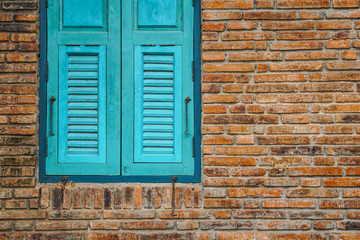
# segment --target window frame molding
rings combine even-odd
[[[47,112],[47,87],[46,76],[47,68],[46,64],[47,56],[47,0],[40,0],[40,63],[39,106],[39,177],[39,183],[55,183],[60,182],[63,176],[57,175],[46,175],[46,150],[47,144],[46,140]],[[193,46],[194,74],[194,156],[194,176],[177,176],[177,182],[184,183],[197,183],[201,182],[201,5],[200,0],[193,0],[194,6]],[[88,176],[67,176],[69,181],[78,182],[101,183],[120,183],[133,182],[156,183],[166,183],[172,181],[172,176],[99,176]]]

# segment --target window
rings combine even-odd
[[[42,3],[41,26],[41,46],[48,46],[41,49],[42,79],[41,84],[40,181],[57,181],[63,175],[74,181],[140,181],[168,182],[174,176],[178,176],[179,180],[185,182],[195,182],[199,180],[200,136],[200,109],[199,63],[199,36],[198,18],[191,0],[131,0],[127,1],[111,0],[49,0],[47,8]],[[200,9],[197,2],[195,9]]]

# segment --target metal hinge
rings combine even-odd
[[[45,3],[47,9],[48,7],[48,0],[45,0]]]
[[[195,0],[192,0],[192,6],[196,5],[195,4]]]
[[[193,137],[192,140],[192,154],[194,158],[195,156],[195,137]]]
[[[195,81],[195,65],[193,60],[192,63],[192,81]]]
[[[48,61],[46,61],[45,66],[45,79],[47,83],[48,81]]]
[[[49,156],[48,155],[48,138],[46,135],[45,142],[45,157]]]

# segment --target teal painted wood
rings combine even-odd
[[[108,8],[106,0],[101,1],[103,21],[102,27],[96,27],[92,22],[90,26],[62,27],[62,6],[60,2],[55,0],[49,0],[48,17],[48,46],[49,80],[47,86],[47,95],[48,101],[53,96],[57,99],[53,107],[53,122],[54,136],[47,134],[48,140],[48,155],[46,159],[46,175],[120,175],[120,114],[121,110],[120,93],[120,46],[121,42],[120,35],[120,3],[114,0],[107,1],[112,8]],[[94,96],[97,89],[99,95],[97,107],[101,108],[98,114],[98,132],[96,132],[95,115],[84,120],[84,116],[92,116],[96,107]],[[95,64],[91,63],[96,56],[98,57],[98,72],[102,80],[97,83],[93,78]],[[66,80],[70,73],[64,68],[73,69],[70,74],[77,80],[71,80],[68,85]],[[47,110],[47,129],[49,129],[49,104]],[[79,61],[88,61],[87,64],[79,66]],[[71,114],[70,120],[64,117]],[[63,134],[71,136],[66,139]],[[70,112],[66,111],[65,107],[69,108]],[[83,46],[85,45],[98,45],[96,46]]]
[[[99,0],[90,0],[92,1],[84,0],[62,0],[62,27],[88,27],[86,28],[93,27],[104,27],[104,22],[106,11],[104,13],[104,6],[107,1]]]
[[[60,46],[59,65],[60,72],[59,75],[60,82],[59,83],[59,130],[59,150],[58,163],[106,163],[106,47],[85,46],[76,47]]]
[[[141,175],[150,176],[175,175],[194,175],[194,159],[192,155],[192,137],[194,133],[194,112],[193,101],[189,103],[188,115],[190,135],[185,135],[185,98],[189,96],[193,100],[192,64],[193,56],[193,10],[191,1],[177,1],[176,10],[176,15],[180,17],[177,22],[177,28],[153,26],[142,27],[143,25],[138,26],[137,20],[140,16],[137,7],[139,6],[137,0],[133,0],[131,4],[123,2],[123,10],[122,21],[128,23],[123,25],[122,34],[122,52],[124,60],[122,66],[123,71],[122,80],[123,99],[122,114],[123,143],[122,152],[122,175],[127,176]],[[161,66],[156,63],[157,59],[152,59],[140,52],[150,49],[151,55],[157,55],[166,61],[164,54],[166,47],[174,52],[182,52],[173,56],[179,56],[181,64],[179,68],[175,70],[178,85],[171,85],[172,81],[167,75],[172,67],[168,64]],[[176,88],[177,97],[181,100],[175,100],[177,109],[176,113],[171,112],[170,96],[163,96],[161,99],[155,96]],[[157,104],[148,109],[146,107],[147,102],[137,96],[142,96],[145,91],[153,92],[145,97],[151,100],[156,100]],[[176,129],[181,133],[173,135],[174,143],[170,139],[171,123],[181,125]],[[152,75],[147,84],[154,84],[148,89],[141,80],[144,73]],[[180,154],[171,154],[169,148],[172,144],[180,149]],[[157,142],[163,144],[163,150],[167,147],[168,153],[159,151],[159,146],[153,138],[159,138]],[[144,56],[150,61],[155,61],[154,64],[142,65]],[[153,117],[158,117],[160,114],[174,116],[174,119],[164,117],[160,120]],[[149,152],[144,154],[144,143],[149,145]],[[152,125],[156,120],[163,123],[161,127]],[[159,21],[152,19],[145,19],[148,23]],[[145,126],[148,132],[144,132],[139,126]],[[162,11],[175,11],[169,8]],[[143,118],[144,113],[149,118]],[[152,141],[146,141],[148,137]],[[144,8],[152,6],[141,6]],[[163,45],[174,45],[172,46],[161,46]],[[182,140],[177,141],[177,137]],[[182,156],[177,158],[174,156]]]
[[[177,6],[178,8],[177,2],[181,2],[176,0],[138,0],[137,18],[138,26],[142,28],[145,27],[176,27],[178,18],[179,11],[177,11]]]
[[[169,47],[159,46],[154,47],[146,46],[135,46],[135,99],[134,106],[135,114],[134,123],[135,127],[134,140],[134,163],[140,163],[142,162],[155,163],[159,162],[168,163],[182,162],[181,140],[182,136],[181,127],[182,118],[181,117],[182,98],[181,89],[181,71],[182,67],[181,58],[181,46],[173,46]]]

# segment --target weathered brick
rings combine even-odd
[[[253,8],[253,1],[247,0],[206,0],[202,3],[202,7],[205,9],[249,9]]]
[[[294,0],[278,0],[277,5],[278,8],[329,8],[330,6],[330,0],[304,0],[300,1]]]
[[[265,21],[267,22],[263,22],[262,27],[263,30],[307,30],[314,29],[315,25],[314,22],[308,21],[299,21],[295,22],[285,21],[281,22],[273,21]]]
[[[137,237],[136,233],[122,232],[111,233],[97,232],[89,232],[84,235],[85,240],[97,240],[101,239],[106,240],[136,240],[137,238]]]
[[[242,12],[232,11],[228,11],[217,11],[216,12],[212,11],[203,11],[202,15],[204,20],[232,20],[241,19],[243,15],[242,16]]]

